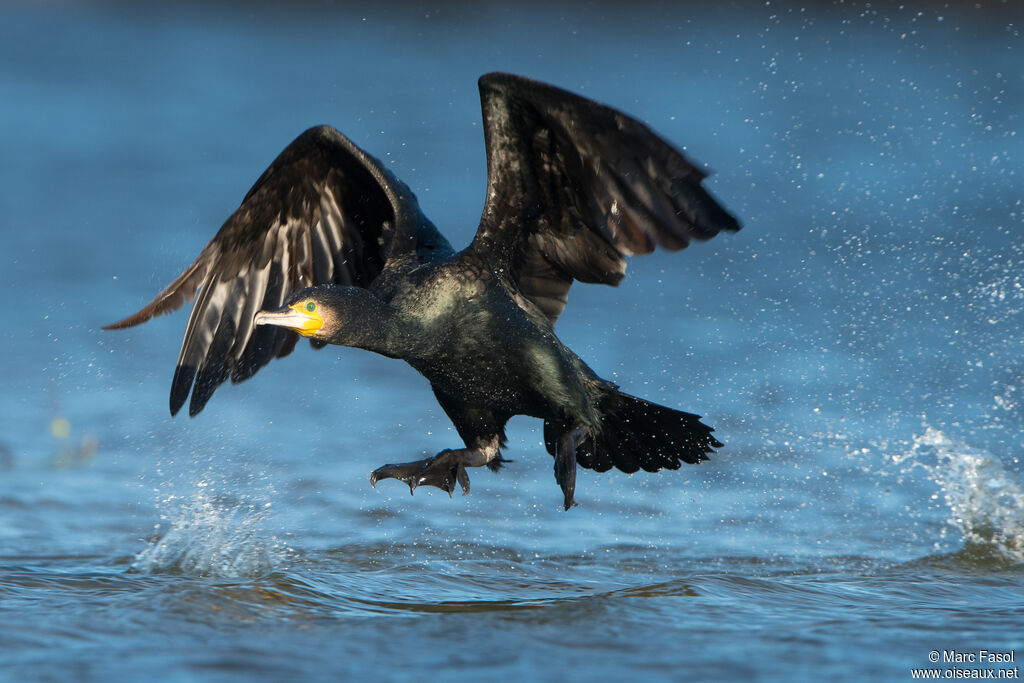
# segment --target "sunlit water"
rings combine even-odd
[[[7,295],[0,345],[0,677],[12,680],[298,680],[466,678],[489,680],[909,679],[934,650],[1024,652],[1024,248],[1019,11],[1005,5],[968,10],[827,5],[789,8],[770,4],[681,11],[659,6],[410,7],[368,14],[307,4],[280,15],[258,6],[144,12],[134,7],[0,7],[0,278]],[[391,165],[457,246],[470,240],[483,199],[484,161],[475,78],[493,68],[523,73],[605,100],[641,118],[716,171],[710,186],[746,223],[745,231],[682,252],[636,259],[620,289],[577,286],[558,332],[595,369],[635,394],[704,414],[727,446],[710,463],[660,475],[580,472],[576,508],[566,513],[534,420],[513,420],[504,472],[473,472],[467,497],[367,481],[372,468],[457,445],[457,438],[423,380],[404,365],[356,350],[301,348],[242,385],[222,387],[198,419],[170,418],[165,405],[185,313],[116,334],[98,329],[142,305],[192,259],[278,150],[310,124],[331,123]]]

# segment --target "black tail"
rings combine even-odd
[[[724,445],[712,436],[713,429],[700,422],[700,416],[672,409],[613,390],[607,390],[598,401],[598,408],[602,416],[600,432],[578,443],[576,451],[576,461],[581,466],[601,473],[615,467],[626,473],[633,473],[641,469],[652,473],[661,469],[679,469],[682,462],[695,464],[708,459],[708,454]],[[544,428],[545,445],[549,453],[556,456],[556,446],[560,437],[576,426],[546,421]]]

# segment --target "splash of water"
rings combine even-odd
[[[157,526],[157,537],[135,557],[131,569],[144,573],[179,573],[184,575],[229,578],[263,576],[280,564],[288,550],[281,542],[266,534],[263,527],[270,510],[270,503],[241,503],[217,499],[205,488],[201,488],[188,497],[169,496],[162,505],[173,510],[163,515],[165,522]]]
[[[949,437],[940,430],[928,427],[925,433],[916,437],[908,452],[891,457],[894,463],[903,466],[905,472],[914,468],[923,468],[939,487],[941,495],[950,512],[948,523],[960,534],[968,551],[992,551],[1012,563],[1024,563],[1024,491],[1019,483],[994,459],[986,452]]]

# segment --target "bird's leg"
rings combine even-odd
[[[576,475],[576,447],[587,438],[588,433],[583,427],[577,427],[563,433],[557,443],[556,452],[554,460],[554,471],[557,482],[563,490],[564,496],[564,507],[566,511],[575,505],[574,498]]]
[[[434,486],[452,494],[457,482],[461,487],[464,495],[469,493],[470,483],[466,468],[486,465],[492,469],[497,469],[504,460],[501,457],[496,436],[492,441],[475,448],[449,449],[440,452],[432,457],[417,461],[406,463],[385,465],[373,471],[370,481],[372,486],[382,479],[391,478],[399,479],[409,485],[411,494],[420,485]]]

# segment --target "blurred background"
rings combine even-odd
[[[317,2],[168,4],[16,2],[0,5],[0,283],[7,295],[0,346],[0,603],[0,647],[16,679],[46,678],[60,667],[84,677],[327,678],[343,674],[415,679],[425,663],[441,676],[624,677],[785,678],[794,675],[905,677],[940,647],[1020,648],[1024,598],[1024,339],[1021,21],[1018,3],[477,3],[401,3],[376,7]],[[457,248],[470,242],[483,204],[486,171],[476,79],[492,69],[524,74],[609,104],[646,123],[714,173],[706,184],[746,227],[681,252],[634,259],[621,288],[575,285],[557,333],[594,369],[634,394],[703,415],[727,446],[710,463],[658,475],[580,472],[576,509],[564,514],[537,421],[519,418],[510,424],[509,465],[499,476],[476,472],[467,498],[367,481],[371,469],[461,444],[423,379],[404,364],[352,349],[297,350],[244,384],[221,387],[201,416],[169,418],[166,401],[187,312],[118,333],[99,328],[140,308],[190,263],[277,153],[308,126],[330,123],[385,163],[416,192],[424,210]]]

